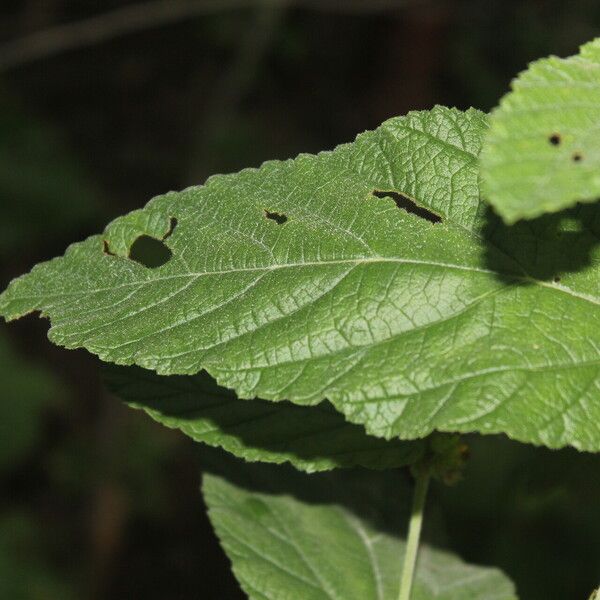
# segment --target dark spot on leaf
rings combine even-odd
[[[553,281],[556,283],[560,283],[561,279],[559,276],[555,276],[557,277],[554,277]]]
[[[561,138],[560,134],[556,133],[550,135],[548,139],[551,144],[555,146],[558,146],[561,142]]]
[[[376,190],[372,194],[378,198],[391,198],[395,203],[397,207],[405,211],[428,221],[433,224],[439,223],[443,220],[441,216],[424,207],[420,206],[412,199],[400,193],[391,191],[380,191]]]
[[[110,249],[108,242],[105,240],[103,240],[103,251],[105,255],[111,256],[115,256],[115,255]]]
[[[169,262],[172,257],[172,252],[163,241],[146,235],[142,235],[135,240],[130,249],[129,254],[129,258],[134,261],[139,263],[148,268],[157,268]]]
[[[581,153],[577,152],[575,152],[572,156],[573,163],[574,162],[579,162],[583,159],[583,155]]]
[[[265,215],[266,218],[271,220],[275,222],[279,225],[283,225],[284,224],[288,221],[288,217],[284,214],[268,211],[270,210],[265,209],[264,211]]]

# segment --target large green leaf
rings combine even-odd
[[[535,62],[513,82],[513,90],[503,98],[498,109],[492,113],[489,131],[482,154],[482,177],[484,194],[508,223],[512,223],[519,219],[536,217],[547,212],[559,211],[580,201],[595,201],[600,195],[600,45],[600,38],[583,46],[579,55],[564,59],[552,57]]]
[[[10,320],[38,309],[53,322],[48,336],[56,343],[70,348],[85,347],[107,361],[137,365],[166,374],[192,374],[204,369],[243,398],[285,399],[309,406],[328,399],[353,422],[363,423],[371,434],[387,437],[418,438],[434,430],[504,432],[517,439],[557,447],[569,444],[587,450],[600,450],[600,294],[599,259],[600,212],[595,204],[508,228],[479,201],[478,156],[487,121],[483,113],[439,108],[388,121],[376,131],[363,134],[355,142],[317,156],[303,155],[292,161],[267,163],[260,169],[211,178],[206,185],[156,198],[146,208],[110,223],[105,233],[69,247],[65,256],[38,266],[0,295],[0,312]],[[165,239],[167,263],[152,269],[127,257],[130,250],[138,257],[140,241]]]
[[[143,409],[155,420],[169,427],[178,429],[195,440],[216,447],[220,447],[245,460],[278,463],[289,462],[298,468],[310,472],[321,471],[339,467],[362,466],[378,469],[392,468],[414,463],[422,453],[422,446],[419,442],[387,441],[367,435],[363,427],[349,423],[329,405],[324,403],[315,407],[301,407],[287,402],[275,403],[259,400],[238,400],[233,392],[220,387],[205,373],[190,377],[162,376],[137,368],[112,367],[105,370],[105,379],[110,390],[134,408]]]
[[[233,565],[234,572],[243,589],[252,600],[299,598],[306,600],[394,600],[398,597],[400,567],[405,546],[401,539],[392,534],[379,530],[346,508],[333,504],[308,504],[292,497],[257,493],[232,484],[215,475],[204,475],[203,490],[211,521],[222,544]],[[423,547],[420,553],[412,600],[513,600],[517,597],[512,583],[499,570],[468,565],[450,554]]]

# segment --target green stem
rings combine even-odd
[[[424,506],[430,479],[430,469],[422,468],[416,478],[416,484],[414,493],[412,510],[410,519],[406,549],[400,587],[399,600],[410,600],[422,526]]]

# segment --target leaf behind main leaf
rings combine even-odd
[[[203,475],[203,491],[211,521],[222,544],[233,565],[234,574],[251,600],[265,600],[269,598],[300,598],[308,600],[395,600],[398,596],[399,576],[405,545],[401,539],[389,533],[377,530],[368,522],[347,509],[335,504],[307,504],[289,496],[280,496],[257,493],[232,484],[214,475]],[[412,598],[419,600],[517,600],[514,587],[508,578],[496,569],[468,565],[449,553],[421,547]]]
[[[178,429],[196,441],[224,449],[245,460],[278,463],[289,462],[299,469],[309,472],[329,470],[338,467],[361,466],[376,469],[394,468],[414,463],[423,453],[422,443],[397,440],[387,441],[367,435],[363,427],[349,423],[327,403],[312,407],[301,407],[287,402],[273,403],[260,400],[238,400],[233,392],[220,387],[205,373],[187,377],[175,376],[160,376],[138,368],[109,367],[104,370],[108,388],[132,407],[144,410],[156,421],[168,427]]]
[[[513,90],[502,99],[499,107],[491,114],[490,127],[481,157],[483,189],[485,196],[509,224],[523,218],[533,218],[548,212],[555,212],[571,206],[579,201],[594,202],[600,195],[600,140],[598,133],[600,126],[600,37],[582,47],[579,55],[563,59],[552,56],[535,62],[512,83]]]
[[[0,298],[0,312],[10,319],[38,309],[51,318],[50,339],[69,348],[85,347],[109,362],[138,365],[165,374],[193,374],[203,369],[243,398],[290,401],[300,405],[317,405],[326,398],[351,421],[365,425],[369,433],[384,437],[419,438],[434,430],[503,432],[516,439],[556,447],[568,445],[592,451],[600,449],[600,259],[597,241],[600,234],[600,213],[595,205],[510,228],[503,225],[479,202],[478,157],[486,127],[484,114],[439,108],[394,119],[335,150],[210,179],[205,186],[155,198],[147,207],[110,223],[105,233],[69,247],[65,256],[35,267],[31,273],[15,281]],[[128,258],[132,245],[144,235],[166,245],[172,258],[160,267],[150,268]]]

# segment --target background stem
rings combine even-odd
[[[430,479],[430,473],[429,469],[421,469],[417,477],[409,526],[408,535],[400,586],[399,600],[410,600],[416,562],[418,551],[423,518],[423,512]]]

